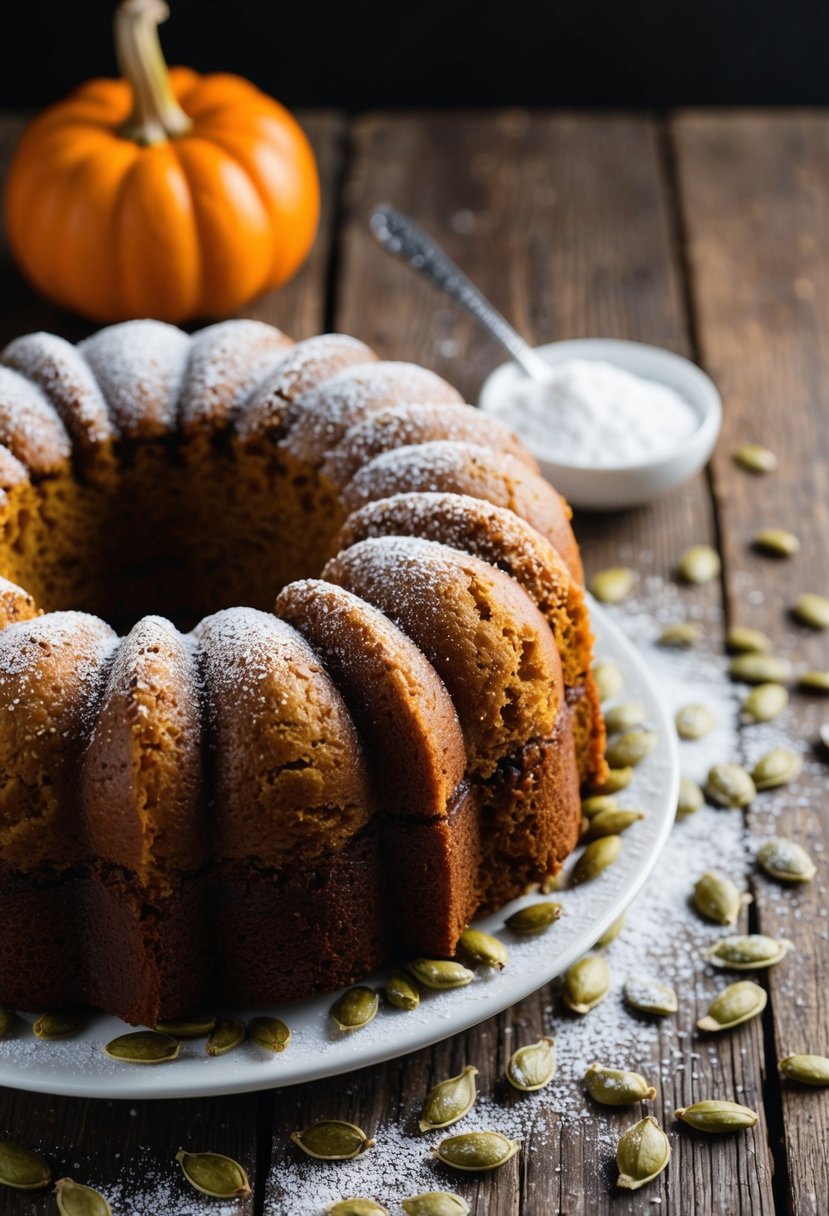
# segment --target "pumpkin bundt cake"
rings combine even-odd
[[[382,963],[411,954],[451,956],[467,921],[555,873],[575,843],[580,823],[579,786],[603,777],[604,728],[591,672],[592,640],[568,509],[511,431],[467,406],[447,382],[414,365],[381,361],[364,343],[335,333],[298,342],[257,321],[228,321],[189,335],[167,324],[144,320],[109,327],[76,346],[46,333],[19,338],[0,355],[0,926],[0,1003],[27,1010],[87,1003],[142,1025],[185,1012],[207,996],[250,1006],[300,998],[353,981]]]

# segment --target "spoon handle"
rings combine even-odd
[[[377,208],[371,216],[370,225],[373,235],[386,250],[397,255],[435,284],[464,309],[485,329],[501,343],[532,379],[541,381],[549,379],[550,365],[530,346],[482,294],[436,242],[406,215],[386,205]]]

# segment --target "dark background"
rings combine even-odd
[[[353,110],[392,106],[482,106],[486,105],[667,107],[684,104],[812,104],[829,102],[829,2],[825,0],[498,0],[372,0],[350,3],[303,0],[170,0],[172,14],[161,33],[169,63],[185,63],[203,71],[226,70],[241,73],[291,106],[337,106]],[[0,105],[33,107],[59,98],[88,76],[115,74],[110,25],[114,0],[3,0],[3,32],[0,41]]]

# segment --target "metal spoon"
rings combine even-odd
[[[435,284],[464,309],[486,330],[505,347],[513,358],[533,380],[542,383],[548,382],[552,374],[551,366],[531,347],[482,294],[436,242],[406,215],[386,204],[373,211],[370,221],[371,232],[387,251],[397,255]]]

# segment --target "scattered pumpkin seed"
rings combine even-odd
[[[713,1000],[706,1015],[696,1023],[700,1030],[716,1032],[732,1028],[750,1020],[761,1013],[765,1009],[767,1002],[767,992],[753,981],[739,981],[722,990]]]
[[[609,768],[605,780],[601,785],[594,787],[593,792],[595,796],[611,796],[628,787],[633,779],[634,769],[630,766],[616,768]]]
[[[36,1151],[4,1139],[0,1144],[0,1185],[22,1190],[35,1190],[44,1188],[50,1184],[52,1177],[50,1167]]]
[[[460,1196],[447,1192],[428,1192],[403,1200],[401,1205],[407,1216],[468,1216],[471,1210],[466,1200]]]
[[[67,1011],[45,1012],[32,1024],[32,1029],[35,1036],[43,1040],[58,1040],[72,1037],[81,1029],[82,1021],[77,1015]]]
[[[744,626],[735,625],[730,628],[727,634],[726,641],[727,649],[732,653],[764,653],[771,650],[771,639],[760,630]]]
[[[55,1194],[57,1209],[61,1216],[113,1216],[110,1204],[100,1192],[90,1187],[80,1184],[69,1178],[62,1178],[55,1183]]]
[[[751,896],[740,892],[734,883],[726,876],[718,871],[706,871],[695,884],[693,899],[697,911],[706,918],[719,924],[726,925],[735,923],[744,904],[751,901]]]
[[[246,1032],[244,1023],[236,1018],[216,1018],[216,1023],[207,1040],[206,1051],[209,1056],[213,1057],[225,1054],[241,1044],[245,1040]]]
[[[769,653],[752,653],[736,654],[731,660],[729,666],[729,674],[736,680],[751,684],[778,683],[788,680],[791,675],[791,666],[787,660]]]
[[[386,999],[393,1007],[407,1011],[414,1011],[420,1005],[420,992],[411,978],[400,971],[391,973],[387,981],[385,989]]]
[[[697,740],[710,733],[716,725],[716,719],[706,706],[699,704],[690,704],[679,709],[675,716],[675,723],[678,735],[685,740]]]
[[[544,1037],[536,1042],[519,1048],[511,1055],[506,1068],[506,1076],[509,1083],[516,1089],[522,1092],[533,1092],[541,1089],[549,1083],[555,1073],[555,1040],[550,1037]]]
[[[602,812],[608,810],[617,810],[619,806],[617,798],[613,795],[595,795],[583,800],[581,804],[581,808],[583,816],[589,819]]]
[[[645,818],[644,812],[632,809],[618,808],[619,809],[602,811],[586,822],[585,838],[589,841],[612,835],[617,835],[623,832],[633,824]]]
[[[444,1139],[433,1151],[436,1158],[445,1164],[457,1169],[467,1171],[484,1171],[500,1167],[513,1157],[520,1149],[519,1142],[508,1138],[499,1132],[489,1131],[478,1131],[465,1133]]]
[[[626,567],[618,567],[605,569],[596,573],[590,581],[589,588],[592,594],[599,602],[613,604],[617,604],[623,601],[629,594],[632,589],[635,577],[634,571]]]
[[[788,557],[797,554],[801,547],[799,539],[796,535],[786,530],[773,528],[766,528],[756,531],[752,542],[755,549],[775,557]]]
[[[196,1153],[179,1150],[176,1154],[176,1160],[180,1165],[185,1177],[192,1187],[201,1193],[213,1198],[226,1199],[246,1197],[252,1193],[247,1175],[242,1166],[234,1160],[226,1156],[212,1152]]]
[[[155,1029],[158,1033],[165,1034],[180,1040],[187,1040],[199,1038],[209,1035],[216,1025],[216,1018],[212,1016],[200,1017],[184,1017],[160,1022],[155,1025]]]
[[[778,747],[763,755],[757,762],[751,774],[757,790],[762,791],[783,785],[796,778],[803,769],[803,761],[801,756],[786,748]]]
[[[676,819],[682,819],[699,810],[704,802],[704,795],[698,784],[686,776],[681,776],[680,781],[676,812]]]
[[[465,986],[472,982],[475,977],[473,972],[458,962],[449,960],[436,960],[420,958],[407,963],[407,968],[416,979],[427,988],[442,990],[453,989]]]
[[[820,726],[819,733],[820,741],[825,749],[829,750],[829,723],[826,723]]]
[[[700,1131],[717,1134],[749,1129],[757,1123],[759,1116],[755,1111],[745,1106],[727,1100],[701,1100],[685,1108],[679,1108],[674,1112],[675,1118]]]
[[[292,1036],[290,1028],[278,1018],[266,1016],[259,1016],[251,1019],[247,1027],[247,1035],[250,1041],[262,1048],[277,1053],[281,1052],[289,1045]]]
[[[758,863],[768,875],[780,881],[791,883],[803,883],[811,881],[817,872],[817,867],[808,852],[797,842],[781,837],[772,837],[762,844],[757,855]]]
[[[351,1123],[337,1120],[320,1120],[310,1125],[302,1131],[290,1133],[292,1142],[308,1155],[316,1159],[327,1160],[346,1160],[355,1158],[376,1144],[359,1127]]]
[[[602,954],[589,954],[570,966],[564,976],[563,1000],[572,1013],[586,1014],[604,999],[609,990],[610,976],[608,965]]]
[[[792,612],[796,620],[800,623],[816,630],[821,630],[829,628],[829,598],[813,593],[804,593],[799,596],[792,607]]]
[[[181,1051],[181,1042],[171,1037],[152,1030],[145,1030],[126,1033],[116,1037],[105,1045],[103,1050],[108,1056],[125,1062],[144,1065],[165,1063],[176,1059]]]
[[[571,871],[571,884],[578,885],[595,879],[617,860],[622,850],[622,841],[620,835],[607,835],[595,840],[588,844]]]
[[[0,1006],[0,1039],[7,1037],[11,1030],[14,1024],[16,1016],[14,1010],[4,1006]]]
[[[719,555],[710,545],[699,544],[690,547],[683,554],[678,562],[677,569],[678,576],[683,582],[691,584],[704,584],[719,576],[721,569],[721,563]]]
[[[497,937],[472,928],[467,927],[460,936],[459,945],[463,952],[473,961],[481,965],[503,970],[506,966],[509,958],[507,947]]]
[[[779,1068],[787,1078],[802,1084],[813,1086],[824,1086],[829,1085],[829,1057],[812,1054],[793,1054],[780,1061]]]
[[[520,909],[506,918],[505,924],[511,931],[522,935],[526,935],[544,932],[561,917],[562,905],[555,902],[545,901],[530,904]]]
[[[631,1071],[608,1068],[594,1062],[589,1067],[584,1077],[584,1081],[587,1091],[594,1100],[604,1105],[613,1106],[625,1106],[637,1101],[652,1100],[656,1094],[655,1087],[649,1086],[643,1075]]]
[[[667,1167],[671,1154],[670,1144],[667,1137],[653,1116],[648,1116],[624,1132],[618,1143],[616,1160],[619,1171],[617,1187],[635,1191],[653,1180]]]
[[[813,670],[809,670],[802,673],[798,679],[798,685],[803,691],[822,694],[829,694],[829,671]]]
[[[355,986],[343,992],[330,1008],[329,1015],[339,1030],[344,1032],[358,1030],[369,1024],[375,1017],[379,1008],[379,993],[366,986]]]
[[[690,621],[683,621],[665,627],[659,635],[658,642],[659,646],[674,648],[687,648],[693,645],[701,635],[701,629],[699,625]]]
[[[642,729],[632,729],[611,740],[606,750],[606,758],[611,770],[629,767],[634,767],[643,761],[655,749],[658,739],[657,733]]]
[[[593,668],[593,674],[598,690],[601,702],[603,703],[620,695],[624,686],[624,677],[620,668],[616,663],[610,660],[605,660],[596,663]]]
[[[627,981],[624,988],[625,999],[630,1006],[639,1012],[656,1016],[666,1016],[677,1012],[678,1002],[676,993],[672,987],[655,978],[646,976],[634,976]]]
[[[712,801],[726,808],[739,809],[749,804],[755,796],[757,791],[752,778],[744,768],[736,764],[726,763],[712,766],[708,775],[706,790]]]
[[[747,442],[740,445],[733,453],[733,460],[740,466],[746,470],[758,474],[765,474],[775,470],[778,465],[778,459],[774,452],[759,443]]]
[[[611,734],[626,732],[640,725],[645,721],[646,715],[645,707],[639,702],[631,700],[619,703],[606,711],[604,715],[606,730]]]
[[[746,970],[765,969],[781,961],[792,947],[792,943],[785,939],[776,939],[760,934],[729,936],[721,939],[714,945],[705,951],[705,957],[715,966],[736,970]]]
[[[623,914],[609,926],[607,930],[598,938],[593,949],[601,949],[612,943],[619,935],[625,923],[625,918]]]
[[[389,1210],[381,1204],[374,1200],[365,1198],[355,1197],[339,1201],[326,1209],[328,1216],[389,1216]]]
[[[788,703],[789,697],[788,691],[783,685],[776,683],[765,683],[753,687],[743,702],[743,714],[746,719],[753,722],[765,722],[773,720],[784,710]]]
[[[477,1096],[476,1078],[479,1069],[467,1064],[460,1074],[438,1083],[429,1092],[425,1100],[419,1123],[421,1133],[444,1128],[456,1122],[467,1114],[474,1104]]]

